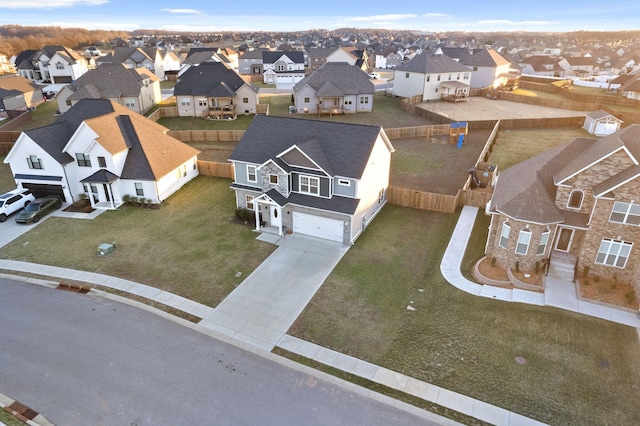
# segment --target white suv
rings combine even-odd
[[[9,215],[23,208],[35,199],[35,198],[29,189],[19,188],[0,195],[0,222],[4,222]]]

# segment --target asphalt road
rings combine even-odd
[[[429,424],[427,420],[317,377],[220,341],[144,310],[101,297],[78,294],[0,278],[0,391],[39,412],[56,425],[226,425],[340,425],[392,425]]]

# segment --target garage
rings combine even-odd
[[[43,197],[49,195],[59,195],[64,203],[65,199],[65,196],[61,185],[56,185],[38,184],[22,182],[22,186],[29,189],[33,194],[36,198]]]
[[[326,239],[343,243],[343,234],[344,226],[342,220],[331,219],[302,213],[294,212],[293,215],[293,232]]]

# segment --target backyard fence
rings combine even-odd
[[[430,210],[451,213],[455,212],[458,205],[458,196],[420,191],[410,189],[393,187],[388,187],[387,195],[387,199],[389,203],[406,207],[410,207],[423,210]]]
[[[167,132],[167,134],[183,142],[237,142],[241,139],[245,132],[244,130],[173,130]]]
[[[440,136],[449,135],[450,129],[450,124],[443,124],[445,125],[421,126],[415,127],[393,128],[385,129],[385,132],[390,139],[412,138],[421,137],[429,138],[433,136]]]
[[[234,179],[233,167],[231,163],[225,163],[205,161],[197,160],[198,168],[200,175],[209,176],[220,177],[225,178]]]

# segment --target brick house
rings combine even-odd
[[[495,191],[486,211],[492,217],[485,251],[487,256],[495,258],[498,265],[506,269],[513,268],[518,261],[521,269],[531,270],[548,262],[571,262],[575,274],[581,274],[587,266],[590,274],[634,283],[636,290],[640,290],[640,254],[636,246],[640,238],[640,125],[632,125],[610,135],[597,139],[577,138],[518,164],[500,173],[495,184]]]

